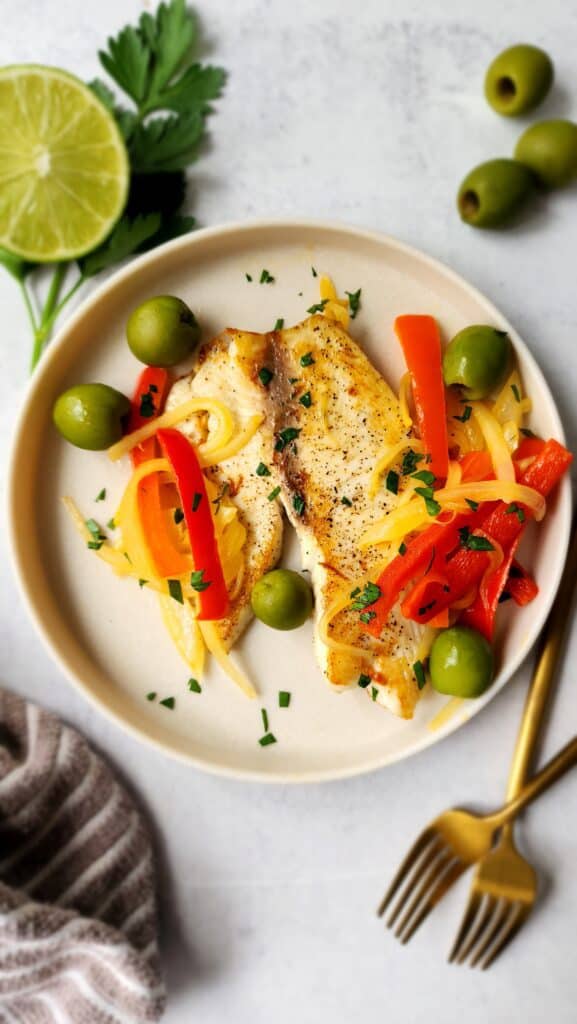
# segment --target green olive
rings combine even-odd
[[[164,367],[176,365],[188,357],[194,350],[199,340],[200,330],[194,314],[182,300],[174,296],[164,295],[154,297],[145,301],[132,312],[127,323],[126,334],[129,347],[136,358],[147,365]]]
[[[498,386],[506,374],[511,359],[512,347],[507,332],[485,325],[472,325],[457,333],[446,348],[443,359],[443,375],[446,386],[457,385],[463,388],[464,397],[472,400],[486,397]]]
[[[487,690],[493,679],[493,656],[491,646],[480,633],[466,627],[454,626],[439,633],[433,643],[429,659],[429,674],[433,688],[441,693],[463,698],[475,698],[480,696]]]
[[[302,625],[310,615],[313,605],[311,587],[299,573],[285,569],[277,569],[266,574],[256,583],[252,591],[251,600],[253,612],[258,619],[270,627],[280,630],[292,630]]]
[[[499,158],[484,163],[478,166],[467,175],[459,189],[457,201],[458,210],[463,221],[475,227],[489,228],[502,226],[523,206],[533,191],[535,183],[534,175],[529,168],[515,160]]]
[[[119,441],[123,433],[123,420],[130,411],[130,403],[127,397],[113,388],[101,383],[89,383],[72,387],[60,395],[53,406],[53,421],[60,434],[68,441],[77,447],[92,450],[102,450]]]
[[[544,51],[534,45],[520,44],[508,48],[496,57],[487,70],[485,81],[485,96],[491,107],[500,114],[510,116],[524,114],[536,108],[543,100],[549,91],[553,82],[554,70],[552,61]]]
[[[567,120],[548,120],[531,125],[520,137],[515,148],[515,159],[527,166],[534,173],[541,184],[548,188],[557,188],[568,184],[577,174],[577,125]]]

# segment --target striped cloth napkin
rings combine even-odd
[[[165,1004],[157,946],[154,871],[150,841],[138,810],[104,763],[81,736],[51,714],[9,692],[0,691],[0,1024],[131,1024],[159,1020]]]

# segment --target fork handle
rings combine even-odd
[[[567,559],[558,592],[542,633],[535,668],[526,700],[512,761],[507,790],[507,799],[511,800],[520,793],[530,773],[531,765],[537,744],[545,708],[553,683],[567,626],[571,620],[570,606],[577,579],[577,516],[570,542]]]
[[[487,816],[487,820],[496,830],[514,819],[521,809],[533,801],[577,763],[577,735],[564,746],[560,752],[553,758],[546,765],[525,787],[519,795],[509,802],[499,811],[492,815]]]

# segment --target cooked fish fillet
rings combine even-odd
[[[254,584],[275,565],[280,555],[283,527],[282,509],[278,500],[268,501],[267,497],[277,484],[271,457],[273,443],[271,419],[266,419],[242,451],[221,464],[208,470],[208,475],[217,485],[220,491],[225,483],[239,511],[239,516],[247,531],[245,547],[245,570],[239,590],[231,597],[231,609],[228,617],[218,622],[217,627],[227,650],[231,647],[251,619],[250,595]],[[166,408],[170,409],[194,397],[204,395],[222,400],[236,417],[239,425],[244,425],[250,416],[260,412],[265,413],[266,393],[257,376],[267,344],[267,336],[232,330],[227,330],[199,350],[195,372],[175,382],[167,399]],[[179,424],[179,428],[197,443],[204,441],[208,433],[205,414],[198,414]],[[260,462],[270,467],[271,475],[262,477],[255,473]]]
[[[311,572],[316,602],[316,654],[325,676],[336,688],[356,684],[362,672],[377,680],[379,702],[401,717],[411,717],[419,694],[411,669],[422,631],[399,617],[391,616],[378,647],[365,630],[359,611],[346,608],[332,620],[328,635],[341,644],[369,651],[367,658],[351,649],[328,647],[319,634],[318,625],[327,609],[350,595],[351,589],[376,579],[384,560],[377,548],[360,551],[357,541],[374,520],[382,518],[397,500],[383,487],[372,501],[368,497],[369,480],[376,461],[385,446],[396,443],[406,435],[396,396],[353,339],[338,325],[319,314],[292,328],[270,334],[270,361],[275,373],[268,392],[276,440],[275,462],[281,478],[282,494],[286,512],[300,539],[304,566]]]

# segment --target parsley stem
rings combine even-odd
[[[34,335],[37,330],[37,326],[36,317],[31,295],[27,287],[25,280],[20,280],[19,283],[25,306]]]
[[[51,333],[57,319],[63,309],[84,282],[85,278],[81,274],[65,295],[58,301],[61,287],[68,267],[67,263],[61,263],[55,272],[51,285],[50,291],[43,310],[40,323],[35,330],[35,341],[31,365],[31,372],[35,368],[42,353],[45,344]]]

